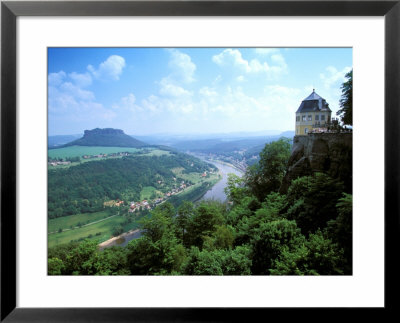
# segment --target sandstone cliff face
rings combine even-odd
[[[288,163],[288,167],[286,175],[283,180],[280,190],[281,193],[286,193],[290,185],[291,181],[299,177],[310,175],[316,172],[320,172],[325,173],[334,178],[338,178],[345,183],[346,191],[352,192],[352,133],[313,133],[306,136],[294,136],[293,143],[292,153]]]

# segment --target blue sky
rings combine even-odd
[[[48,135],[79,134],[87,129],[100,128],[118,128],[131,135],[144,135],[165,133],[174,134],[194,134],[265,131],[270,130],[282,131],[294,130],[295,112],[303,99],[314,90],[328,102],[335,115],[337,110],[341,93],[340,87],[344,80],[344,76],[352,67],[352,48],[48,48]]]

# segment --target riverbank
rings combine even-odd
[[[206,161],[213,163],[219,163],[230,167],[233,168],[239,172],[243,175],[245,172],[246,171],[242,169],[233,164],[226,162],[226,161],[210,159],[206,159]]]
[[[222,175],[222,179],[219,181],[204,194],[198,201],[211,199],[218,200],[222,202],[225,202],[227,198],[225,191],[228,181],[228,174],[232,173],[238,176],[242,176],[243,172],[234,167],[228,163],[212,160],[206,160],[216,166],[219,170],[219,174]]]
[[[225,186],[226,188],[229,173],[234,173],[239,176],[243,175],[243,171],[226,162],[216,161],[209,161],[212,163],[218,168],[218,178],[208,183],[211,185],[205,191],[201,185],[198,187],[192,187],[192,191],[181,194],[177,194],[173,197],[167,200],[167,201],[171,203],[177,208],[182,201],[181,197],[184,195],[184,200],[190,200],[193,202],[197,202],[206,199],[215,199],[224,202],[227,198],[224,192]],[[103,250],[106,248],[118,245],[119,246],[124,246],[133,239],[140,237],[140,229],[136,229],[124,233],[118,236],[105,241],[99,245],[99,249]],[[207,182],[203,182],[205,185]]]
[[[131,240],[130,238],[134,235],[140,232],[140,230],[138,229],[134,229],[112,238],[103,242],[98,245],[99,249],[99,250],[103,250],[106,248],[123,244],[127,239]]]
[[[217,159],[210,159],[208,156],[196,153],[190,152],[187,153],[202,160],[209,163],[218,163],[233,168],[242,174],[243,175],[247,171],[239,167],[234,164],[229,163],[225,161]],[[215,166],[219,167],[216,165],[215,165]]]

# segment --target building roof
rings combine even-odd
[[[328,104],[325,99],[324,99],[316,93],[314,89],[313,90],[313,91],[308,97],[303,100],[298,109],[295,113],[312,112],[331,112],[331,111]]]

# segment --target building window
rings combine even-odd
[[[308,132],[308,128],[305,128],[304,131],[306,135]]]
[[[324,121],[325,119],[325,115],[321,115],[321,121]]]
[[[315,115],[315,120],[318,121],[319,121],[319,115]]]
[[[308,121],[312,121],[312,115],[308,115]]]
[[[306,116],[304,114],[302,117],[302,121],[306,121]]]
[[[300,120],[300,116],[296,116],[296,122],[299,122]]]

